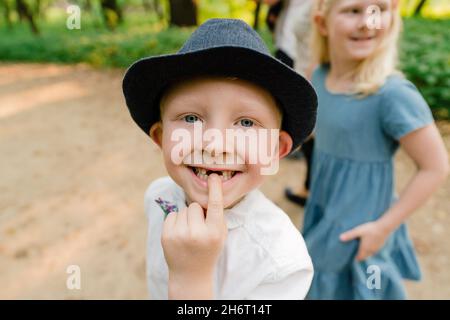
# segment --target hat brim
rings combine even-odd
[[[252,82],[269,91],[281,105],[283,112],[282,130],[286,131],[293,139],[293,151],[311,134],[315,124],[317,104],[317,96],[310,82],[289,67],[272,57],[247,48],[227,46],[225,47],[215,47],[197,51],[144,58],[136,62],[128,68],[123,80],[123,90],[127,106],[133,119],[144,132],[148,135],[152,125],[159,120],[159,101],[162,91],[174,80],[181,77],[208,76],[216,76],[235,77]]]

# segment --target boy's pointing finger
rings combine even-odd
[[[223,218],[223,203],[222,184],[221,180],[217,174],[211,174],[208,178],[208,189],[209,193],[208,200],[208,205],[206,217],[206,220],[214,222],[221,221]]]

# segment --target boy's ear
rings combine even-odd
[[[163,128],[162,130],[162,125],[161,121],[154,123],[151,127],[149,133],[149,135],[154,142],[161,148],[162,146],[162,134]]]
[[[323,36],[328,36],[328,33],[326,24],[326,20],[324,16],[320,14],[318,14],[314,16],[314,21],[318,29],[319,33]]]
[[[290,135],[285,131],[280,131],[279,136],[279,159],[281,159],[288,155],[289,154],[291,150],[293,145],[293,141]]]

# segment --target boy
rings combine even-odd
[[[141,59],[128,69],[124,78],[123,87],[126,103],[135,122],[161,148],[166,168],[170,176],[156,180],[149,187],[145,196],[145,208],[149,221],[147,265],[148,284],[151,297],[157,299],[303,299],[308,290],[313,276],[312,264],[301,236],[284,212],[265,197],[257,188],[264,180],[263,173],[266,162],[261,161],[261,149],[271,149],[270,158],[276,161],[300,145],[313,129],[315,121],[317,98],[309,82],[285,65],[272,58],[258,34],[242,21],[229,19],[211,19],[196,30],[177,54]],[[277,132],[276,141],[260,140],[242,144],[242,138],[263,137],[249,134],[253,132]],[[230,130],[239,140],[237,147],[227,139]],[[199,127],[202,131],[199,140],[196,131]]]

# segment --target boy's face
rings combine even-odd
[[[222,177],[224,208],[231,207],[250,191],[259,186],[264,181],[261,169],[268,164],[253,154],[261,149],[261,144],[235,143],[239,138],[245,139],[245,133],[255,132],[266,133],[272,129],[279,129],[281,125],[281,115],[273,98],[269,92],[249,82],[237,79],[219,78],[199,78],[180,83],[169,90],[161,100],[161,122],[154,124],[150,131],[150,136],[161,147],[166,168],[173,180],[185,190],[188,203],[197,202],[206,210],[208,201],[207,175],[214,171]],[[292,147],[292,138],[284,131],[277,132],[276,141],[263,142],[267,150],[276,145],[278,149],[270,155],[276,161],[289,153]],[[234,144],[227,136],[230,132],[238,134]],[[182,146],[181,157],[173,156],[180,155],[180,142]],[[187,134],[189,139],[180,139]],[[270,135],[264,135],[270,139]]]

